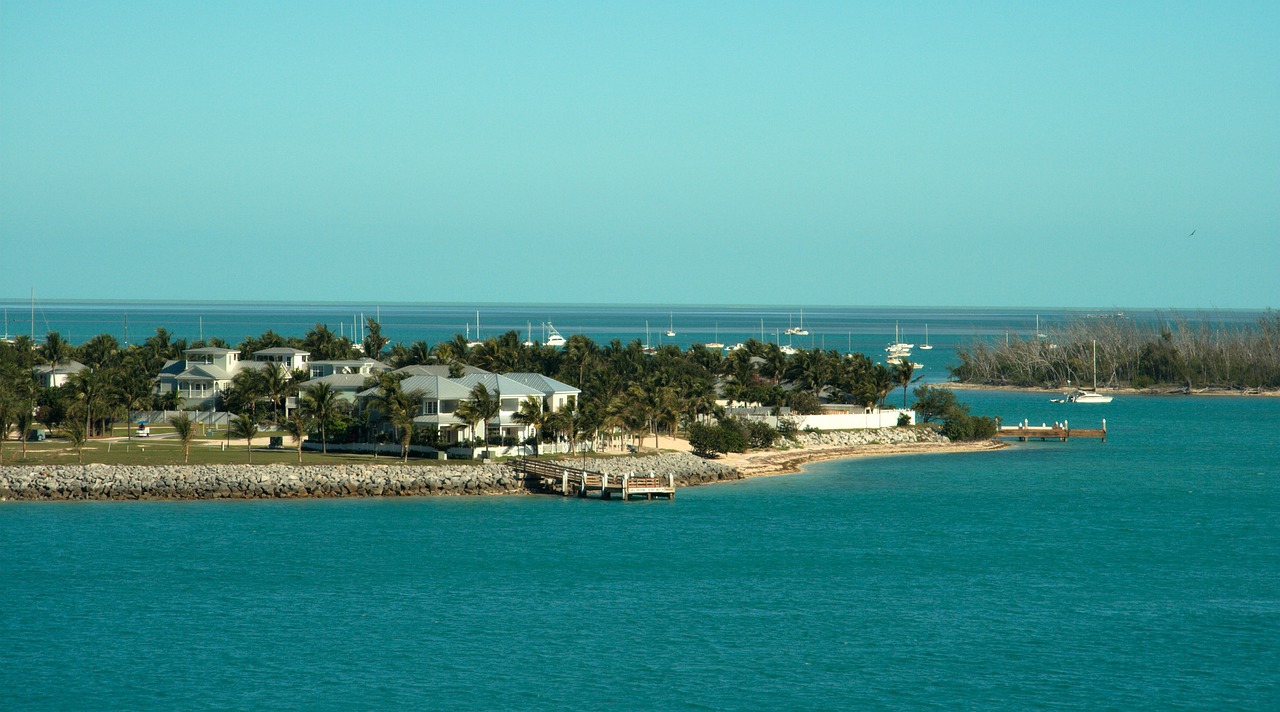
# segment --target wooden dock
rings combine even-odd
[[[1023,442],[1033,439],[1038,439],[1042,441],[1055,440],[1065,442],[1072,438],[1088,438],[1101,439],[1102,443],[1106,443],[1107,431],[1106,419],[1103,419],[1101,429],[1074,429],[1066,422],[1034,426],[1025,422],[1011,426],[1001,426],[998,434],[998,438],[1015,438]]]
[[[612,475],[559,464],[549,461],[521,459],[508,463],[516,472],[522,474],[536,489],[565,496],[585,497],[594,495],[602,499],[611,499],[616,495],[625,501],[638,496],[649,500],[659,496],[674,500],[675,492],[674,476],[670,475],[663,477],[631,473],[623,475]]]

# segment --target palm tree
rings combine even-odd
[[[382,352],[389,340],[381,334],[381,328],[379,322],[371,317],[366,319],[367,334],[363,340],[362,347],[365,356],[375,359],[380,358]]]
[[[553,413],[546,426],[558,432],[565,433],[569,439],[571,453],[576,450],[576,438],[585,419],[583,411],[577,400],[571,400]]]
[[[246,440],[249,464],[252,464],[252,439],[258,434],[258,425],[250,415],[246,414],[240,414],[231,418],[228,431],[229,437]]]
[[[543,429],[546,425],[550,415],[545,408],[542,400],[534,397],[527,397],[520,405],[519,409],[513,416],[515,421],[533,427],[534,435],[535,458],[540,454],[540,436]]]
[[[341,413],[342,402],[337,391],[328,383],[320,382],[307,387],[300,403],[300,409],[304,415],[312,419],[319,425],[321,433],[322,453],[327,454],[327,427]]]
[[[117,382],[118,392],[126,411],[126,417],[127,425],[132,425],[132,413],[138,410],[146,409],[151,403],[153,399],[151,379],[144,373],[130,369],[126,364],[123,375]],[[127,428],[129,438],[132,439],[133,428]]]
[[[416,415],[415,407],[420,399],[420,394],[417,398],[412,394],[402,394],[402,397],[397,399],[397,405],[388,415],[388,419],[399,434],[402,454],[402,462],[407,463],[408,455],[414,432],[414,419]]]
[[[72,419],[67,421],[63,428],[64,433],[69,437],[77,450],[79,463],[83,465],[83,447],[85,443],[86,435],[84,428],[77,419]]]
[[[76,398],[82,405],[85,411],[84,432],[86,438],[92,437],[92,417],[94,408],[103,402],[111,385],[108,380],[107,374],[98,368],[86,368],[72,375],[70,381],[76,393]]]
[[[257,386],[260,393],[272,404],[272,421],[277,423],[281,422],[279,412],[284,406],[286,400],[295,386],[289,372],[284,368],[275,364],[270,364],[260,371],[257,378]]]
[[[0,463],[3,463],[3,447],[13,423],[16,419],[18,413],[26,404],[19,401],[6,381],[0,379]]]
[[[184,464],[189,463],[189,454],[190,446],[195,434],[195,422],[184,412],[168,420],[183,447],[184,453]]]
[[[902,357],[896,365],[893,374],[897,384],[901,386],[903,390],[903,409],[905,410],[907,406],[907,390],[909,386],[913,381],[912,378],[916,366],[906,357]]]
[[[34,416],[29,408],[21,408],[17,414],[16,419],[16,424],[20,432],[22,444],[22,456],[24,460],[26,459],[27,445],[30,429],[34,420]]]
[[[400,440],[402,447],[402,455],[407,462],[408,447],[413,431],[413,419],[417,414],[422,395],[420,391],[406,392],[402,390],[401,383],[404,379],[402,374],[381,373],[374,379],[378,384],[378,391],[373,397],[371,404],[383,420],[390,423]],[[378,449],[374,446],[375,457]]]
[[[487,434],[489,421],[500,416],[500,401],[498,397],[491,395],[484,383],[476,383],[470,394],[470,398],[460,403],[458,408],[459,418],[467,422],[472,418],[485,425],[485,434],[484,438],[486,455],[490,453]],[[464,409],[469,413],[465,418],[461,413]],[[499,433],[501,431],[499,423]]]
[[[469,362],[469,346],[467,338],[462,334],[455,334],[454,338],[450,340],[437,343],[434,348],[436,357],[443,362],[455,362],[464,364]]]
[[[41,349],[45,362],[49,364],[51,368],[55,368],[61,363],[65,361],[69,358],[71,348],[69,344],[61,338],[59,332],[53,331],[47,334],[45,342]]]
[[[296,409],[289,414],[284,423],[284,428],[296,445],[298,454],[298,464],[302,465],[302,444],[307,435],[313,421],[312,417],[308,415],[301,409]]]

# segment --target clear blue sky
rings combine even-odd
[[[24,298],[33,285],[42,299],[157,298],[1020,306],[1280,307],[1280,2],[929,3],[549,2],[66,2],[3,0],[0,4],[0,296]]]

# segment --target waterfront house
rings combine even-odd
[[[273,347],[254,352],[251,359],[257,363],[265,363],[274,364],[290,373],[295,370],[308,371],[309,352],[289,347]]]
[[[522,441],[533,435],[533,429],[514,418],[523,400],[533,398],[556,409],[578,396],[579,390],[555,380],[531,373],[494,374],[472,366],[463,367],[464,375],[453,379],[448,376],[449,367],[441,365],[416,365],[398,369],[395,373],[409,374],[398,383],[401,392],[417,394],[420,409],[414,420],[417,427],[436,427],[443,442],[453,444],[480,437],[479,428],[487,426],[488,436],[510,438]],[[460,403],[469,399],[476,384],[483,384],[490,394],[500,398],[499,417],[488,423],[472,427],[460,420],[456,413]],[[368,408],[378,392],[378,388],[367,388],[356,394],[355,399],[360,408]]]
[[[156,390],[157,396],[176,391],[182,399],[185,408],[193,410],[208,410],[216,405],[218,395],[229,387],[232,379],[242,368],[239,350],[217,347],[201,347],[183,351],[184,359],[167,361],[162,368],[157,379]]]
[[[55,388],[66,384],[75,373],[85,370],[88,366],[73,360],[68,360],[53,366],[47,364],[37,365],[31,369],[39,385],[45,388]]]

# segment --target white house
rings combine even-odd
[[[297,370],[309,371],[308,362],[309,352],[289,347],[273,347],[254,352],[252,358],[254,362],[274,364],[290,372]]]
[[[445,443],[456,443],[479,436],[480,423],[472,427],[458,418],[456,413],[460,403],[469,399],[476,384],[483,384],[489,393],[500,398],[499,417],[486,424],[488,434],[524,440],[533,434],[532,427],[517,421],[515,417],[523,400],[533,398],[558,410],[581,393],[576,388],[536,374],[493,374],[471,366],[464,367],[465,375],[457,378],[448,377],[449,366],[408,366],[395,372],[412,374],[400,381],[400,391],[407,393],[417,392],[420,399],[419,413],[414,419],[416,425],[436,427]],[[378,391],[375,387],[358,392],[354,398],[365,408]]]
[[[185,409],[200,409],[215,404],[217,395],[229,387],[232,379],[242,368],[239,350],[217,347],[201,347],[183,351],[184,359],[167,361],[161,370],[157,380],[156,393],[161,395],[176,391],[183,400]]]
[[[53,388],[63,386],[70,380],[71,376],[87,368],[84,364],[73,360],[69,360],[53,366],[46,364],[36,366],[31,369],[41,387]]]

